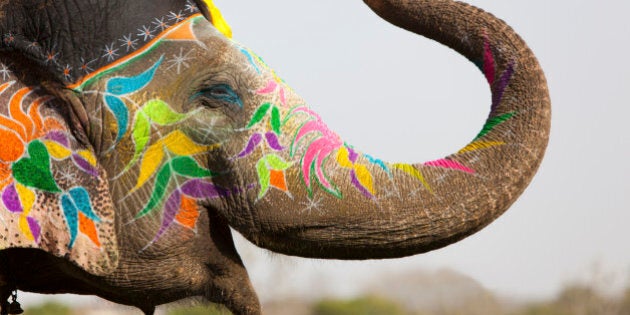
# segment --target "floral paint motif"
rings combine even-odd
[[[82,187],[74,187],[64,191],[52,174],[52,163],[69,160],[82,172],[94,177],[98,176],[95,157],[90,151],[84,150],[75,151],[71,148],[65,125],[53,117],[42,117],[39,111],[40,107],[52,99],[47,96],[37,98],[24,109],[24,101],[34,89],[28,88],[20,88],[9,97],[9,103],[7,107],[10,116],[0,115],[0,136],[3,140],[0,144],[0,186],[2,203],[7,211],[18,216],[19,230],[26,239],[36,244],[40,242],[42,230],[41,223],[30,215],[40,193],[50,193],[60,196],[60,207],[64,215],[70,237],[68,249],[72,249],[79,233],[88,237],[97,248],[101,246],[95,224],[102,220],[93,212],[89,193]],[[12,81],[0,85],[0,95],[16,83]]]
[[[161,211],[162,215],[162,223],[154,238],[145,248],[151,246],[175,224],[195,231],[200,208],[196,205],[199,201],[226,196],[229,192],[206,180],[214,176],[213,172],[202,166],[193,157],[216,149],[220,145],[202,145],[193,141],[183,132],[177,129],[151,142],[153,132],[159,127],[174,126],[194,116],[194,111],[186,114],[175,112],[166,101],[158,99],[150,99],[135,109],[133,123],[120,117],[129,117],[130,108],[135,108],[129,104],[136,104],[132,99],[126,99],[127,95],[140,92],[150,84],[164,59],[160,58],[156,63],[138,75],[127,77],[112,77],[107,80],[104,100],[117,122],[119,139],[129,135],[135,147],[133,156],[119,176],[123,175],[136,166],[139,170],[135,185],[130,194],[134,193],[141,189],[150,190],[150,196],[142,208],[136,215],[134,221]]]
[[[281,119],[280,108],[270,103],[265,103],[256,110],[246,128],[250,130],[254,128],[264,128],[268,126],[272,129],[264,132],[256,132],[251,135],[245,148],[238,154],[236,158],[241,159],[249,156],[259,148],[263,151],[263,157],[256,164],[256,169],[261,189],[258,196],[259,199],[263,198],[268,192],[270,188],[274,188],[284,192],[290,196],[286,179],[285,171],[291,167],[293,163],[287,161],[275,153],[265,153],[265,148],[269,148],[274,152],[282,152],[287,148],[279,142],[279,138],[282,134],[282,127],[286,121]],[[266,147],[263,143],[266,143]]]
[[[428,192],[435,193],[419,167],[405,163],[390,164],[358,152],[343,142],[337,134],[330,130],[318,115],[306,106],[298,106],[288,109],[286,92],[288,88],[275,72],[266,65],[262,59],[248,49],[239,46],[241,52],[246,58],[251,68],[259,75],[263,75],[263,69],[270,73],[272,77],[265,86],[255,91],[259,95],[271,96],[279,105],[264,102],[253,114],[247,129],[264,130],[252,134],[246,146],[236,158],[246,158],[259,148],[263,149],[263,155],[257,163],[257,167],[260,187],[259,199],[266,195],[270,187],[274,187],[290,195],[289,189],[286,185],[285,171],[299,164],[301,177],[311,198],[315,182],[328,193],[338,198],[343,198],[343,194],[328,175],[324,165],[332,156],[340,167],[347,170],[350,182],[366,198],[376,200],[377,189],[371,169],[359,161],[365,161],[392,177],[392,170],[398,171],[419,181]],[[496,79],[496,62],[488,39],[484,45],[484,58],[481,68],[493,90],[492,110],[496,109],[514,73],[514,62],[509,63],[507,69]],[[482,138],[499,126],[516,116],[516,111],[489,118],[482,130],[471,144],[460,150],[459,154],[505,145],[502,141],[487,141]],[[433,167],[474,174],[476,170],[448,157],[424,163],[424,167]],[[278,142],[278,138],[284,134],[283,128],[295,118],[299,121],[299,126],[293,135],[293,142],[287,147]],[[289,160],[283,160],[281,153],[288,149]],[[270,158],[278,162],[275,168],[269,162]],[[265,148],[272,149],[272,153],[265,153]],[[282,112],[286,112],[286,116],[281,119]]]

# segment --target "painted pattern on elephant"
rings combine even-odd
[[[151,26],[143,25],[138,28],[138,33],[125,35],[115,44],[106,47],[98,63],[94,60],[80,65],[83,77],[68,87],[84,94],[99,93],[110,114],[115,118],[116,138],[111,150],[126,137],[131,137],[134,145],[134,155],[117,178],[135,168],[139,169],[135,185],[129,195],[146,186],[152,191],[133,221],[157,212],[161,213],[162,223],[148,247],[155,242],[175,223],[195,231],[199,211],[197,200],[223,197],[238,190],[219,187],[212,183],[213,172],[197,163],[195,156],[215,149],[221,144],[203,145],[195,142],[182,132],[176,129],[152,142],[152,132],[158,132],[159,128],[178,125],[194,116],[196,112],[178,113],[166,101],[156,98],[137,103],[133,98],[149,85],[157,71],[173,70],[178,74],[189,65],[191,49],[185,53],[183,47],[167,61],[164,55],[142,72],[131,76],[116,76],[117,71],[125,69],[129,63],[140,61],[155,48],[168,41],[183,41],[205,50],[193,31],[195,23],[204,19],[190,0],[184,9],[153,20]],[[262,77],[271,76],[255,93],[272,98],[255,109],[245,129],[252,132],[246,145],[234,159],[249,159],[257,149],[262,152],[255,162],[258,179],[258,199],[264,198],[272,188],[291,196],[291,187],[286,178],[287,169],[298,168],[311,200],[316,186],[339,199],[345,195],[327,174],[325,163],[329,160],[335,161],[338,168],[345,170],[349,181],[359,194],[378,203],[379,183],[375,183],[373,173],[376,169],[391,178],[395,172],[401,172],[420,182],[427,191],[434,193],[419,164],[388,163],[359,152],[328,128],[319,116],[305,105],[288,103],[287,94],[293,91],[257,54],[231,41],[244,56],[250,70]],[[96,158],[88,151],[73,152],[68,146],[59,123],[52,120],[43,125],[37,112],[38,102],[28,109],[30,116],[13,114],[3,119],[12,146],[17,149],[3,151],[3,161],[14,165],[1,170],[5,178],[2,197],[6,210],[20,214],[19,225],[24,236],[37,243],[41,232],[38,221],[29,215],[35,196],[34,189],[62,194],[61,203],[71,238],[68,248],[72,247],[79,232],[88,237],[96,246],[100,244],[95,226],[101,219],[92,209],[88,192],[80,186],[61,192],[49,171],[49,160],[71,159],[79,169],[97,177]],[[486,38],[483,57],[479,64],[494,91],[493,108],[498,104],[514,72],[514,62],[495,80],[496,67],[490,40]],[[460,154],[505,145],[500,141],[485,141],[483,137],[518,113],[510,112],[489,119],[473,142],[461,150]],[[434,167],[475,174],[475,169],[449,158],[424,163],[423,167]],[[103,77],[107,77],[104,91],[86,89]],[[215,20],[225,35],[231,35],[229,28],[220,16]],[[25,173],[35,170],[41,173],[37,182],[32,182]],[[68,64],[64,69],[66,79],[74,78]],[[15,34],[5,34],[5,43],[15,41]],[[32,130],[34,124],[37,133],[29,135],[15,130]],[[92,67],[99,63],[106,63],[96,71]],[[290,143],[282,143],[282,139],[292,139]],[[56,56],[48,54],[51,63]],[[4,89],[11,84],[5,82]]]
[[[544,75],[531,50],[504,22],[472,6],[454,0],[365,0],[367,5],[389,22],[446,44],[477,64],[492,89],[490,117],[472,142],[451,156],[423,163],[390,163],[364,153],[340,138],[260,56],[231,39],[231,30],[212,0],[130,1],[123,4],[114,1],[16,0],[0,4],[0,135],[0,255],[0,308],[7,309],[10,293],[16,289],[44,292],[95,294],[120,303],[137,306],[150,315],[157,305],[192,296],[203,296],[213,302],[223,303],[236,314],[261,314],[260,305],[232,239],[231,228],[260,247],[284,254],[329,259],[373,259],[401,257],[435,250],[475,233],[501,215],[522,193],[540,165],[549,136],[550,103]]]

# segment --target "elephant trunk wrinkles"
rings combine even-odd
[[[438,41],[456,50],[478,65],[492,88],[492,104],[489,117],[479,135],[466,147],[444,159],[413,165],[382,162],[358,151],[327,133],[317,116],[305,108],[292,109],[292,115],[309,117],[294,126],[294,141],[299,142],[301,137],[311,142],[310,147],[299,153],[293,163],[300,163],[299,171],[275,160],[266,160],[261,163],[266,181],[262,188],[268,189],[276,175],[274,198],[258,198],[249,210],[251,217],[226,213],[230,224],[259,246],[287,254],[311,257],[346,259],[363,259],[398,257],[430,251],[460,240],[484,227],[504,212],[525,189],[541,162],[548,140],[550,125],[550,102],[544,75],[535,57],[520,37],[502,21],[473,6],[449,0],[364,0],[378,15],[397,26]],[[277,173],[286,169],[287,182],[303,182],[288,194],[281,194],[287,188]],[[309,139],[306,134],[316,129]],[[264,171],[265,165],[273,172]],[[310,150],[317,143],[317,149]]]

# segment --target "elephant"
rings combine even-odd
[[[490,115],[481,130],[466,147],[440,160],[412,164],[387,162],[359,150],[341,139],[259,55],[232,39],[232,30],[212,0],[117,1],[14,0],[0,2],[0,226],[0,305],[4,314],[12,307],[8,299],[18,290],[48,294],[65,293],[94,295],[153,314],[156,306],[196,295],[225,306],[235,314],[261,314],[260,303],[234,245],[231,228],[258,246],[281,254],[330,259],[386,259],[419,254],[447,246],[480,230],[506,211],[528,185],[542,161],[549,137],[551,110],[545,76],[532,51],[506,23],[480,9],[454,0],[363,0],[380,17],[397,26],[447,45],[478,66],[492,90]]]

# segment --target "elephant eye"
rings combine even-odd
[[[193,98],[202,97],[206,100],[205,104],[211,107],[217,107],[217,101],[227,103],[238,106],[239,108],[243,108],[243,103],[239,96],[229,85],[225,84],[218,84],[205,88],[193,96]]]

